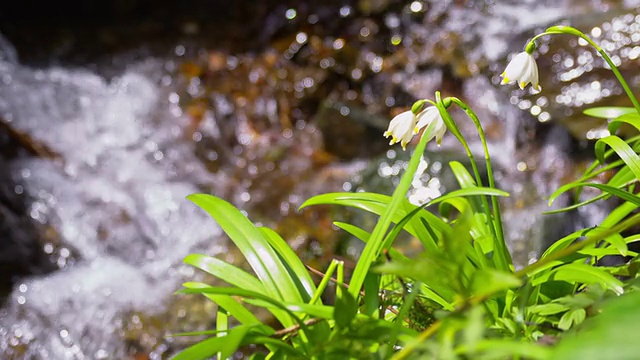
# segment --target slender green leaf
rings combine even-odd
[[[345,231],[364,242],[368,242],[370,235],[369,233],[356,226],[347,223],[337,222],[332,223],[339,228]],[[389,248],[389,254],[392,259],[409,259],[405,255],[401,253],[397,250],[393,248]]]
[[[640,206],[640,197],[634,194],[609,185],[594,183],[571,183],[562,187],[566,190],[573,188],[587,187],[591,187],[599,189],[608,193],[612,195],[635,204],[635,205]]]
[[[555,268],[555,269],[532,280],[533,285],[538,285],[544,282],[552,280],[589,284],[598,284],[618,294],[622,294],[624,291],[622,286],[622,282],[611,275],[595,267],[583,264],[575,263],[571,263]]]
[[[384,195],[372,193],[359,192],[357,193],[329,193],[316,196],[309,199],[300,207],[301,209],[309,206],[318,205],[338,205],[351,207],[367,211],[380,216],[386,209],[392,197]],[[423,219],[428,222],[435,232],[439,235],[449,227],[443,220],[428,211],[424,210],[419,212],[418,219]],[[392,220],[395,224],[401,221],[407,213],[416,208],[416,206],[411,204],[405,199],[403,199],[403,206],[399,207],[396,213],[392,214]],[[405,229],[414,236],[420,239],[422,237],[417,226],[411,221]]]
[[[335,307],[333,313],[333,318],[335,322],[338,327],[345,328],[349,326],[356,315],[358,310],[358,304],[356,299],[347,291],[342,291],[336,299]]]
[[[244,301],[250,304],[268,309],[283,308],[291,312],[307,315],[307,316],[325,319],[333,319],[334,307],[332,306],[317,304],[295,303],[296,304],[288,303],[283,303],[276,305],[274,303],[265,301],[261,299],[245,299]]]
[[[226,262],[213,257],[200,254],[189,254],[183,261],[187,264],[191,265],[204,271],[232,285],[246,289],[251,289],[262,294],[266,294],[266,291],[262,283],[255,277],[241,269],[234,266]]]
[[[229,335],[231,341],[230,345],[231,347],[225,351],[221,349],[216,356],[220,359],[225,359],[231,354],[226,354],[227,351],[235,352],[241,340],[245,335],[237,332],[229,333],[229,319],[228,312],[223,308],[219,306],[217,310],[216,319],[216,330],[220,331],[216,335],[216,337],[223,337]]]
[[[260,324],[261,322],[256,316],[240,303],[232,297],[227,295],[203,294],[206,297],[210,299],[221,307],[223,307],[225,310],[242,324],[249,325],[256,324]]]
[[[636,109],[632,107],[610,106],[605,106],[601,107],[595,107],[589,108],[583,111],[584,114],[590,116],[599,118],[612,119],[619,117],[625,114],[636,113]]]
[[[640,158],[630,146],[622,139],[614,135],[611,135],[598,140],[595,145],[595,154],[602,165],[605,161],[604,155],[606,146],[610,146],[633,172],[636,178],[640,180]]]
[[[282,262],[288,271],[290,276],[294,280],[299,292],[305,301],[309,300],[316,289],[314,284],[306,268],[298,256],[293,250],[276,232],[269,228],[261,227],[259,229],[272,246],[281,257]]]
[[[362,307],[361,313],[373,317],[379,317],[380,299],[379,293],[381,286],[381,275],[374,272],[370,272],[367,276],[363,285],[364,289],[364,303]]]
[[[301,324],[302,320],[295,315],[292,311],[288,310],[282,300],[270,297],[251,290],[245,289],[226,287],[215,287],[200,283],[189,282],[182,285],[186,288],[175,292],[179,294],[214,294],[234,296],[259,299],[265,302],[273,304],[277,308],[271,311],[284,326],[288,322],[294,322]],[[280,310],[284,310],[289,316],[289,318],[283,316]],[[291,318],[293,320],[284,321]]]
[[[473,187],[471,188],[465,188],[452,191],[445,195],[439,197],[429,202],[429,206],[435,204],[448,200],[452,198],[473,196],[484,195],[491,196],[495,196],[510,197],[509,193],[501,190],[491,188],[481,187]]]
[[[543,316],[553,315],[564,312],[570,309],[568,305],[556,303],[547,303],[545,304],[535,305],[528,308],[530,312]]]
[[[193,194],[187,198],[211,215],[243,254],[270,295],[275,298],[293,302],[302,302],[302,298],[296,285],[278,256],[272,247],[259,230],[238,210],[234,206],[223,200],[207,194]]]
[[[609,124],[608,129],[611,134],[614,134],[619,127],[623,124],[628,124],[640,131],[640,116],[635,110],[631,113],[627,113],[619,116],[612,120]]]

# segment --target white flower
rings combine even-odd
[[[415,130],[416,134],[421,128],[426,127],[431,123],[435,121],[434,127],[434,131],[433,136],[435,136],[437,144],[440,145],[447,128],[443,120],[437,107],[435,106],[430,106],[421,112],[418,116],[419,119],[416,126]]]
[[[384,134],[385,138],[391,136],[390,146],[400,141],[404,151],[407,144],[417,132],[415,131],[416,129],[417,117],[410,111],[406,111],[392,118],[387,131]]]
[[[542,90],[539,84],[538,68],[535,60],[532,54],[525,51],[516,55],[507,66],[505,70],[501,75],[503,78],[501,84],[507,84],[516,81],[522,90],[529,82],[536,91]]]
[[[391,121],[388,129],[384,134],[385,138],[391,136],[390,146],[400,141],[403,150],[406,150],[406,146],[411,140],[415,134],[418,134],[419,130],[429,125],[430,123],[435,121],[435,128],[432,137],[435,136],[436,140],[439,145],[447,128],[441,117],[438,109],[434,106],[430,106],[416,115],[411,111],[406,111],[394,117]]]

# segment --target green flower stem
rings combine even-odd
[[[451,96],[451,101],[463,109],[476,126],[483,148],[487,171],[487,175],[490,188],[496,188],[495,183],[489,150],[487,144],[484,130],[477,116],[470,107],[459,99]],[[492,207],[494,216],[493,223],[495,226],[495,234],[497,237],[500,248],[501,246],[502,265],[507,269],[511,269],[512,260],[505,241],[500,209],[497,197],[491,196]]]
[[[436,92],[436,105],[440,111],[441,116],[448,128],[464,147],[466,154],[470,161],[477,185],[481,187],[484,186],[477,165],[475,158],[468,144],[461,133],[459,129],[448,112],[439,92]],[[510,257],[504,243],[501,224],[500,227],[500,235],[498,235],[498,230],[491,218],[491,210],[486,197],[482,196],[481,199],[485,212],[490,220],[489,228],[494,239],[501,239],[502,244],[497,252],[496,261],[496,265],[499,270],[511,271],[511,265]],[[479,122],[476,123],[485,151],[485,158],[489,155],[486,146],[486,142],[484,138],[484,133]],[[445,101],[455,102],[454,98],[446,98]],[[489,183],[493,184],[493,177],[491,172]],[[492,168],[489,166],[488,171]],[[469,108],[465,106],[462,108]],[[463,103],[458,100],[459,103]]]
[[[216,337],[223,337],[227,335],[229,315],[227,311],[219,306],[216,316],[216,330],[218,330]],[[222,353],[218,351],[217,355],[220,360],[222,357]]]
[[[569,26],[551,26],[544,32],[533,37],[527,46],[532,43],[539,38],[546,35],[561,34],[570,34],[581,38],[597,50],[597,51],[607,63],[623,88],[626,94],[639,114],[640,114],[640,104],[634,94],[630,87],[606,51],[603,49],[590,38],[579,30]]]
[[[336,298],[339,299],[343,297],[342,293],[343,293],[344,289],[342,285],[340,284],[344,284],[344,262],[342,261],[338,261],[337,264],[337,275],[336,280],[337,278],[336,293]]]
[[[359,296],[367,274],[372,264],[380,255],[383,249],[385,235],[391,224],[392,215],[397,212],[399,208],[405,200],[412,181],[419,165],[420,159],[426,148],[427,143],[432,137],[436,123],[432,122],[425,130],[417,146],[412,155],[406,170],[401,179],[392,196],[389,204],[377,223],[355,267],[349,286],[349,290],[354,299]]]
[[[309,302],[309,304],[314,304],[319,303],[320,298],[329,282],[340,261],[334,259],[332,260],[318,286],[312,298]]]

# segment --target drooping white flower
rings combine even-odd
[[[532,54],[528,53],[527,51],[523,51],[514,57],[507,66],[505,70],[501,75],[503,77],[501,84],[506,84],[516,81],[522,90],[530,82],[532,86],[536,91],[542,91],[539,82],[538,70],[536,62]]]
[[[417,118],[411,111],[405,111],[392,119],[389,125],[388,130],[384,133],[384,137],[391,137],[390,145],[400,142],[402,146],[403,150],[405,150],[406,146],[415,134]]]
[[[391,136],[390,145],[400,142],[404,151],[406,146],[417,133],[423,128],[435,121],[435,128],[432,136],[435,136],[436,140],[439,145],[447,128],[441,117],[438,109],[434,106],[430,106],[420,111],[417,115],[410,111],[404,112],[394,117],[391,121],[388,129],[384,134],[385,138]]]
[[[440,145],[447,128],[443,120],[437,107],[435,106],[430,106],[423,110],[418,116],[418,121],[415,128],[416,133],[421,129],[428,126],[430,123],[435,122],[434,127],[434,131],[433,136],[435,136],[437,144]]]

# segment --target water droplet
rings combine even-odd
[[[297,15],[297,11],[295,9],[289,8],[291,9],[287,9],[285,13],[285,17],[289,20],[293,20]]]
[[[344,6],[340,8],[339,12],[340,16],[344,18],[344,17],[348,17],[351,13],[352,12],[352,8],[349,6]]]
[[[296,42],[300,44],[303,44],[307,42],[308,37],[306,33],[302,32],[301,32],[296,35]]]
[[[185,54],[186,50],[184,46],[183,45],[179,45],[175,47],[175,54],[178,56],[183,56]]]

